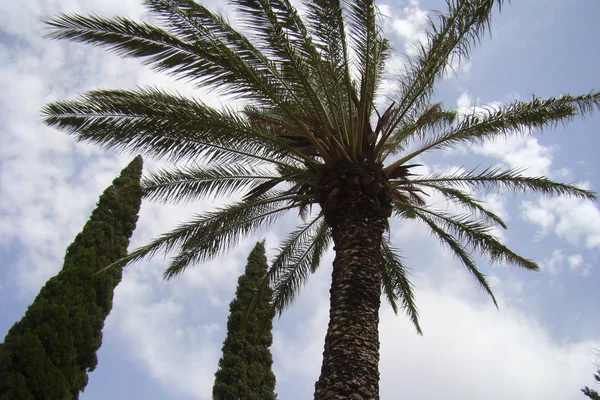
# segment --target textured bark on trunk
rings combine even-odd
[[[381,272],[377,262],[382,236],[387,224],[385,216],[381,216],[381,206],[379,200],[358,190],[345,192],[337,198],[334,207],[325,207],[325,216],[332,230],[336,255],[333,263],[332,284],[330,291],[330,319],[325,341],[321,374],[315,385],[315,400],[339,400],[343,399],[362,400],[379,400],[379,336],[378,331],[381,285]]]

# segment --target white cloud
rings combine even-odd
[[[377,4],[381,14],[380,23],[389,38],[397,40],[402,44],[404,48],[402,53],[410,57],[414,57],[418,54],[420,45],[427,45],[427,31],[429,20],[429,12],[421,8],[418,0],[411,0],[403,7],[398,7],[397,4]],[[459,58],[455,57],[450,61],[450,66],[446,72],[445,79],[451,78],[454,73],[468,74],[472,66],[470,62],[463,60],[459,62]],[[397,57],[397,61],[404,65],[404,59]]]
[[[552,163],[552,156],[556,148],[545,146],[540,144],[537,138],[519,133],[509,136],[500,136],[482,143],[468,146],[469,150],[475,153],[500,160],[509,167],[514,168],[525,168],[524,175],[533,176],[548,176],[551,172],[550,167]],[[467,91],[463,91],[459,96],[457,100],[457,104],[459,115],[475,113],[485,113],[487,109],[498,109],[503,103],[499,101],[491,102],[483,106],[480,104],[480,98],[474,99]],[[568,172],[563,169],[559,171],[562,174]],[[467,146],[463,146],[463,153]]]
[[[523,175],[534,176],[548,176],[550,173],[550,167],[552,163],[552,156],[553,150],[546,146],[540,145],[536,137],[528,137],[511,136],[506,138],[503,137],[488,141],[479,146],[472,146],[472,152],[499,159],[512,168],[526,168]]]
[[[404,40],[405,50],[408,55],[417,55],[414,49],[414,45],[418,43],[423,43],[426,39],[425,33],[422,31],[427,20],[427,12],[419,8],[418,7],[418,2],[410,7],[406,7],[402,9],[402,17],[393,18],[392,24],[393,30],[396,35]]]
[[[564,252],[561,250],[554,250],[549,258],[544,259],[540,264],[541,271],[546,271],[553,275],[555,275],[563,270],[566,259]]]
[[[473,99],[471,95],[467,92],[465,91],[460,94],[460,95],[457,100],[457,105],[459,114],[464,114],[469,111],[473,105]]]
[[[571,272],[584,277],[589,276],[591,272],[591,267],[590,263],[586,262],[581,254],[576,253],[567,256],[564,250],[557,249],[552,252],[551,256],[546,258],[540,262],[540,267],[542,271],[545,271],[554,276],[568,269]]]
[[[385,102],[386,98],[394,94],[399,89],[398,78],[404,71],[406,63],[405,55],[413,56],[416,54],[414,45],[420,42],[424,42],[426,38],[423,32],[424,25],[427,20],[427,12],[420,8],[418,1],[411,0],[407,6],[399,9],[395,5],[383,4],[377,5],[381,14],[378,22],[384,31],[386,37],[397,40],[403,45],[404,49],[401,55],[394,51],[386,65],[386,75],[382,82],[377,105],[379,107]]]
[[[597,206],[590,201],[574,199],[575,198],[540,198],[535,203],[531,202],[524,202],[522,206],[522,218],[537,225],[541,228],[540,233],[544,234],[552,230],[554,234],[575,246],[584,246],[589,249],[594,249],[600,247],[600,211]]]
[[[529,201],[525,201],[521,203],[521,217],[525,220],[533,223],[538,225],[542,230],[538,233],[545,236],[549,229],[554,225],[555,219],[554,215],[548,210],[535,205],[535,203]]]
[[[110,334],[117,335],[118,339],[126,349],[127,356],[142,364],[152,377],[175,392],[180,392],[206,399],[210,398],[207,389],[212,387],[215,366],[220,355],[219,336],[219,325],[214,322],[192,324],[185,309],[187,305],[185,301],[177,300],[169,296],[157,298],[154,292],[161,286],[170,285],[169,293],[179,284],[171,282],[163,284],[137,279],[126,274],[122,282],[117,288],[114,308],[109,319],[110,324],[104,329]]]
[[[591,271],[591,267],[590,263],[586,263],[582,255],[580,254],[572,254],[566,259],[569,265],[569,269],[573,272],[577,273],[585,277],[590,275]]]
[[[568,257],[568,262],[570,267],[572,268],[576,268],[580,266],[582,264],[583,260],[582,256],[579,254],[573,254]]]
[[[502,307],[501,311],[497,311],[491,306],[481,306],[470,304],[458,298],[427,290],[418,292],[425,336],[421,338],[415,336],[405,322],[395,319],[389,311],[383,313],[381,326],[382,354],[381,368],[382,384],[382,398],[393,398],[394,393],[402,393],[406,398],[436,399],[442,392],[447,399],[475,398],[498,399],[542,398],[547,399],[579,399],[578,386],[589,374],[585,357],[586,352],[598,343],[575,343],[559,344],[552,341],[542,327],[533,319],[513,309]],[[435,381],[434,390],[423,390]]]

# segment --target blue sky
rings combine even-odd
[[[583,398],[578,388],[592,382],[592,348],[600,349],[598,302],[600,231],[600,211],[596,204],[568,199],[548,199],[495,192],[483,195],[489,206],[508,221],[509,230],[498,234],[516,251],[541,263],[541,272],[533,273],[480,261],[481,270],[490,276],[500,304],[499,312],[449,254],[434,241],[423,226],[409,222],[392,223],[391,234],[412,270],[425,336],[419,338],[404,315],[394,316],[387,304],[381,309],[381,398],[433,399],[457,399],[574,400]],[[151,84],[180,90],[215,105],[227,101],[150,71],[135,60],[123,60],[93,48],[44,40],[43,18],[61,12],[94,12],[100,15],[125,15],[138,19],[148,19],[139,0],[34,0],[27,2],[0,1],[0,131],[0,337],[19,319],[44,282],[60,269],[65,249],[82,227],[101,192],[133,156],[129,154],[117,154],[79,143],[42,125],[39,110],[49,100],[71,97],[92,88],[126,88]],[[230,254],[165,283],[160,277],[167,263],[160,257],[128,268],[115,296],[114,308],[106,323],[98,365],[81,400],[138,398],[184,400],[210,398],[212,383],[225,331],[228,305],[248,253],[256,241],[266,237],[270,253],[294,222],[293,215],[271,229],[251,236]],[[588,0],[515,0],[493,19],[492,30],[473,51],[469,63],[457,68],[456,74],[439,83],[436,99],[459,110],[529,98],[533,92],[540,96],[588,92],[600,86],[597,73],[600,2]],[[492,165],[525,166],[532,175],[543,174],[600,191],[597,154],[600,119],[597,115],[543,132],[449,152],[432,153],[420,160],[432,171]],[[283,400],[309,399],[319,371],[327,318],[331,251],[294,306],[275,323],[273,351],[278,393]],[[385,15],[384,28],[399,54],[413,44],[430,9],[445,9],[443,0],[395,1],[378,2]],[[142,244],[191,215],[221,202],[221,198],[183,208],[144,202],[131,248]],[[159,164],[147,159],[145,171],[150,171]],[[212,7],[223,10],[223,3],[211,1]]]

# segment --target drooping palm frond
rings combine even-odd
[[[311,274],[315,272],[319,265],[321,258],[331,242],[331,237],[329,233],[329,229],[321,213],[312,220],[288,235],[287,239],[283,242],[275,259],[264,280],[264,284],[272,284],[274,290],[272,303],[276,312],[280,314],[293,302],[299,291]]]
[[[481,273],[476,266],[474,261],[469,254],[453,236],[440,227],[424,213],[417,211],[414,213],[418,218],[425,222],[429,227],[433,235],[437,237],[442,243],[446,244],[474,277],[482,288],[489,294],[497,308],[498,307],[498,303],[488,282],[484,274]]]
[[[479,252],[481,255],[489,257],[492,262],[504,262],[530,270],[539,270],[538,265],[534,262],[518,255],[509,249],[490,233],[490,226],[484,222],[473,220],[470,215],[452,215],[442,212],[434,211],[428,208],[416,207],[412,207],[419,216],[427,215],[428,219],[436,223],[437,227],[441,225],[446,232],[451,232],[454,237],[466,243],[467,247]]]
[[[463,172],[457,172],[449,175],[441,174],[433,174],[415,179],[411,179],[410,183],[417,186],[421,184],[426,185],[432,184],[442,187],[470,187],[487,191],[494,190],[501,188],[516,192],[532,192],[541,194],[547,196],[570,196],[575,198],[593,200],[597,200],[597,194],[592,191],[580,188],[574,185],[556,182],[544,177],[533,177],[522,175],[523,169],[511,169],[503,167],[491,167],[479,172],[475,170]]]
[[[238,239],[253,232],[257,229],[271,224],[288,211],[297,207],[293,196],[272,194],[259,198],[251,202],[239,202],[211,211],[196,216],[186,223],[156,238],[146,245],[133,250],[122,261],[135,262],[154,255],[160,252],[168,253],[174,251],[178,254],[171,265],[165,272],[165,278],[170,278],[183,272],[191,263],[209,260],[221,254],[235,244]]]
[[[383,240],[381,246],[381,255],[380,259],[382,274],[382,284],[383,292],[392,306],[394,313],[398,314],[398,302],[400,302],[400,306],[406,313],[413,324],[417,332],[422,335],[422,331],[418,319],[419,316],[415,301],[412,284],[408,278],[408,274],[407,269],[402,262],[402,259],[386,240]]]
[[[467,193],[454,188],[441,186],[431,183],[427,184],[422,182],[420,185],[434,189],[442,194],[447,199],[471,211],[477,215],[481,215],[485,217],[486,221],[500,226],[505,229],[508,229],[505,223],[499,216],[483,207],[479,201]]]

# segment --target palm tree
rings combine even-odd
[[[419,174],[415,161],[422,153],[550,127],[600,109],[600,92],[523,101],[460,115],[431,100],[435,83],[458,62],[464,61],[488,28],[494,7],[502,7],[503,0],[448,0],[448,11],[430,22],[429,32],[414,57],[408,57],[397,94],[379,109],[376,102],[391,48],[377,24],[378,12],[373,0],[306,0],[303,19],[289,0],[233,0],[245,34],[233,28],[226,18],[191,0],[145,0],[146,6],[164,28],[119,17],[60,15],[49,21],[50,37],[97,45],[124,56],[141,58],[154,69],[244,101],[241,107],[212,108],[201,101],[155,88],[91,91],[74,100],[53,102],[44,108],[45,122],[82,140],[107,148],[134,151],[173,162],[194,160],[196,164],[159,170],[144,179],[145,196],[159,201],[179,203],[219,194],[240,196],[239,201],[197,216],[129,254],[132,262],[165,250],[175,254],[164,276],[170,279],[190,266],[220,255],[238,242],[239,238],[271,224],[288,212],[298,212],[303,222],[284,240],[264,282],[274,288],[273,306],[280,314],[294,299],[332,241],[335,249],[330,296],[330,320],[325,340],[322,369],[315,391],[315,399],[379,399],[379,351],[378,324],[381,293],[387,297],[395,311],[402,307],[420,334],[414,294],[403,263],[384,234],[391,218],[421,220],[441,242],[449,247],[496,303],[485,277],[474,264],[474,253],[530,270],[538,270],[536,263],[512,252],[493,235],[490,229],[507,226],[471,194],[471,190],[499,189],[596,199],[593,192],[540,177],[525,176],[521,170],[500,167],[445,174]],[[433,209],[425,198],[434,192],[465,209],[464,215]]]

